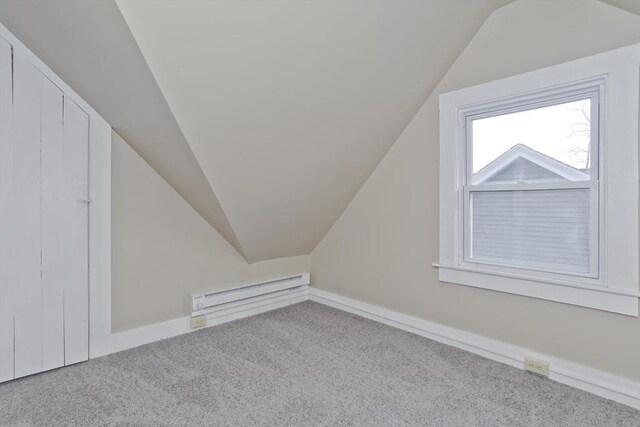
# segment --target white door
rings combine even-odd
[[[12,52],[11,46],[0,38],[0,382],[88,359],[88,156],[89,124],[88,115],[68,98],[27,59]]]

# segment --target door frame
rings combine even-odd
[[[99,114],[32,52],[11,33],[4,25],[0,23],[0,36],[12,46],[14,51],[26,58],[61,90],[65,96],[70,98],[89,115],[89,161],[88,186],[89,201],[88,251],[89,321],[88,327],[89,339],[88,355],[90,359],[109,354],[111,350],[111,183],[111,127]]]

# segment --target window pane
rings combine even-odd
[[[495,263],[517,267],[576,273],[589,273],[589,235],[589,193],[588,189],[563,190],[471,192],[471,221],[470,256],[472,260]]]
[[[473,175],[472,184],[537,183],[575,181],[589,180],[592,153],[590,141],[591,127],[591,99],[586,99],[530,110],[473,120],[471,124],[472,138],[472,167]]]

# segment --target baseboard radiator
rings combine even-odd
[[[310,282],[310,277],[309,273],[302,273],[292,276],[279,278],[263,282],[225,289],[208,292],[197,293],[191,295],[191,305],[192,317],[204,315],[234,307],[244,304],[253,304],[262,301],[267,301],[271,299],[280,298],[290,293],[299,292],[305,292]]]

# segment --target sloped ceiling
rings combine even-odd
[[[309,253],[329,229],[473,35],[491,12],[509,0],[429,1],[147,1],[35,0],[0,0],[0,21],[80,94],[202,216],[250,262]]]
[[[640,15],[640,1],[636,0],[602,0],[604,2],[637,15]]]
[[[49,0],[45,1],[21,0],[0,0],[0,21],[95,109],[193,208],[237,249],[242,253],[242,249],[219,203],[178,125],[116,4],[112,1]]]
[[[502,0],[436,1],[352,1],[346,2],[302,1],[186,1],[117,1],[119,6],[179,126],[220,203],[247,259],[254,261],[309,253],[332,225],[470,39],[492,11],[507,2]]]

